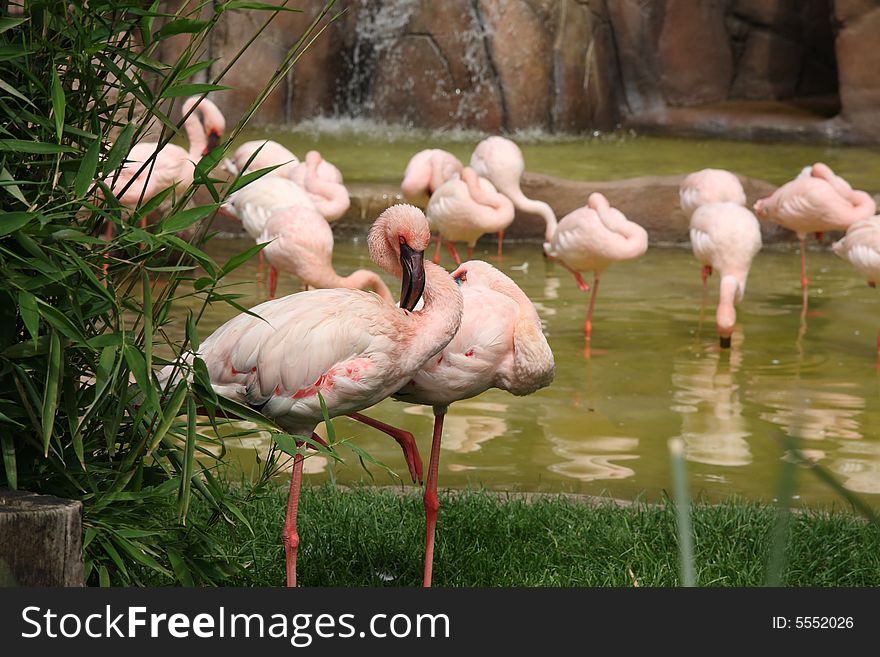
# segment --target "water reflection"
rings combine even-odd
[[[762,419],[782,427],[787,435],[814,441],[833,439],[854,440],[863,438],[858,417],[865,407],[865,401],[860,397],[848,393],[823,390],[785,390],[763,389],[761,395],[760,402],[771,409],[760,414]]]
[[[555,463],[549,466],[550,471],[581,481],[618,480],[634,476],[635,470],[612,461],[628,461],[640,458],[636,453],[639,443],[638,438],[618,437],[597,437],[582,440],[554,439],[553,453],[567,459],[562,462]]]
[[[471,400],[463,400],[451,405],[444,421],[441,449],[457,453],[466,454],[480,450],[482,444],[505,434],[509,428],[502,415],[507,411],[507,406],[503,404],[482,402]],[[431,407],[420,405],[408,405],[403,409],[406,414],[434,417]],[[495,413],[499,416],[488,415],[484,413]]]
[[[715,345],[707,349],[688,350],[687,355],[674,360],[672,380],[674,388],[672,410],[681,415],[682,429],[680,436],[685,441],[685,454],[688,461],[719,466],[744,466],[750,464],[753,458],[746,438],[750,436],[744,416],[739,384],[735,380],[742,363],[742,332],[738,330],[733,333],[731,349],[722,351]]]

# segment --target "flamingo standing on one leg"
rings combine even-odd
[[[249,183],[229,196],[221,208],[221,212],[240,220],[245,230],[252,239],[259,240],[273,212],[295,207],[318,211],[311,197],[301,186],[286,178],[277,176],[264,176]],[[258,279],[262,277],[264,255],[262,251],[258,254]],[[277,270],[272,266],[270,270],[270,287],[272,280],[277,280]],[[270,289],[273,299],[275,292]]]
[[[601,273],[614,262],[636,259],[646,252],[648,245],[647,231],[639,225],[626,219],[622,213],[611,206],[607,199],[600,193],[594,193],[589,196],[587,205],[568,214],[560,221],[551,241],[543,246],[550,257],[558,258],[574,275],[580,288],[585,291],[589,288],[579,272],[594,271],[593,288],[587,317],[584,328],[587,341],[592,337],[592,319]]]
[[[219,143],[220,138],[225,129],[225,119],[215,104],[207,99],[194,96],[187,99],[182,108],[183,115],[187,116],[184,125],[189,142],[189,151],[174,144],[167,144],[157,151],[158,142],[140,142],[133,147],[118,174],[107,179],[107,184],[123,205],[133,209],[152,198],[160,192],[173,186],[177,193],[183,193],[192,185],[196,163]],[[108,239],[112,237],[112,225],[108,225]],[[146,216],[141,219],[141,226],[146,227]]]
[[[820,233],[830,230],[845,230],[856,221],[874,216],[877,204],[867,193],[852,190],[846,181],[835,175],[827,165],[817,163],[811,167],[806,168],[798,177],[780,187],[771,196],[756,201],[754,209],[759,218],[771,220],[795,232],[800,242],[801,260],[801,277],[804,305],[806,309],[808,282],[806,271],[806,235],[811,232]]]
[[[464,300],[454,280],[441,267],[425,262],[423,256],[430,239],[430,229],[422,211],[412,206],[396,204],[382,213],[371,228],[368,240],[371,257],[383,269],[403,280],[399,308],[376,295],[349,289],[317,290],[298,293],[261,304],[225,323],[203,342],[198,354],[207,365],[213,387],[218,393],[250,405],[294,435],[312,435],[323,418],[319,392],[331,417],[354,413],[375,404],[406,385],[430,357],[444,348],[459,328]],[[297,513],[303,461],[302,453],[295,456],[284,533],[288,586],[296,586],[296,561],[298,549]],[[160,372],[160,380],[168,380],[174,373],[173,365]],[[423,295],[425,304],[421,310],[412,310]]]
[[[481,176],[485,177],[494,184],[498,191],[510,198],[516,210],[538,215],[545,220],[546,228],[545,241],[549,242],[557,224],[556,216],[551,207],[545,202],[528,198],[523,193],[520,186],[520,181],[525,168],[524,159],[521,150],[516,143],[509,139],[498,136],[492,136],[480,142],[476,147],[471,157],[470,166]],[[502,255],[504,228],[499,233],[498,256]]]
[[[267,174],[271,176],[290,177],[299,160],[291,151],[276,141],[268,140],[254,140],[246,142],[237,148],[232,157],[224,160],[223,168],[233,175],[243,174],[272,166],[277,167]]]
[[[540,319],[531,301],[513,280],[487,263],[477,260],[462,263],[451,276],[460,283],[464,302],[464,310],[458,331],[446,347],[427,361],[417,374],[392,397],[401,401],[432,406],[435,418],[429,467],[424,500],[426,515],[426,552],[423,584],[430,587],[432,580],[434,541],[439,505],[437,490],[440,445],[444,417],[449,405],[456,401],[471,398],[491,388],[499,388],[517,395],[528,395],[551,383],[555,369],[553,354],[542,331]],[[385,425],[379,429],[393,436],[396,429]],[[359,415],[353,418],[375,426],[369,418]]]
[[[332,266],[333,236],[332,229],[322,215],[309,207],[295,205],[271,212],[261,234],[257,239],[258,243],[270,242],[262,251],[271,266],[269,298],[274,300],[277,288],[277,271],[284,271],[300,278],[305,285],[315,288],[346,288],[371,290],[393,305],[394,300],[387,286],[376,273],[365,269],[358,270],[345,277],[339,276]]]
[[[307,153],[305,162],[297,166],[291,178],[305,189],[309,194],[316,208],[324,217],[327,222],[333,222],[343,216],[350,206],[350,198],[347,190],[343,183],[341,174],[337,168],[322,158],[320,152],[312,150]]]
[[[718,305],[716,313],[716,323],[722,348],[730,348],[731,337],[736,321],[735,304],[742,300],[752,260],[761,248],[762,242],[759,222],[752,212],[736,202],[714,202],[698,206],[690,219],[690,240],[695,257],[707,268],[718,270],[721,279]]]
[[[732,203],[745,207],[746,203],[746,196],[742,185],[737,175],[725,170],[707,168],[687,175],[680,185],[679,191],[681,207],[686,216],[690,219],[696,209],[702,205],[713,203]],[[712,272],[712,264],[708,262],[702,262],[703,266],[701,273],[705,297],[707,291],[707,281]]]
[[[475,244],[481,235],[506,229],[514,219],[514,207],[510,199],[497,191],[490,181],[480,176],[470,167],[464,167],[459,177],[454,176],[439,187],[431,197],[426,210],[426,214],[432,228],[438,231],[438,242],[434,257],[435,264],[439,261],[440,243],[445,239],[456,264],[460,264],[461,260],[454,246],[453,241],[465,241],[468,246],[468,260],[472,257]]]
[[[462,170],[463,165],[459,159],[452,154],[442,149],[428,149],[417,152],[412,157],[406,167],[401,185],[401,193],[408,202],[425,207],[434,191],[455,174]]]
[[[832,244],[832,249],[836,255],[850,262],[863,277],[867,279],[869,286],[873,288],[880,279],[880,216],[876,216],[858,221],[850,225],[844,237]],[[880,335],[878,335],[877,342],[878,357],[880,357]]]

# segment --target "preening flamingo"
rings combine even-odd
[[[299,207],[318,212],[310,196],[304,189],[292,181],[283,177],[266,175],[251,182],[229,196],[221,208],[222,212],[240,220],[245,230],[252,239],[259,240],[273,212],[294,207]],[[262,276],[264,255],[262,251],[258,254],[259,276]],[[272,266],[270,272],[270,286],[272,280],[277,280],[277,270]],[[271,298],[274,298],[274,290],[270,290]]]
[[[807,299],[808,279],[806,273],[806,235],[811,232],[820,233],[830,230],[845,230],[856,221],[869,218],[876,213],[876,203],[866,192],[852,190],[848,183],[833,173],[827,165],[817,163],[803,171],[798,177],[780,187],[771,196],[756,201],[754,209],[759,218],[773,221],[795,232],[800,242],[801,260],[801,278],[805,307]]]
[[[459,159],[452,154],[442,149],[428,149],[417,152],[412,157],[406,167],[401,185],[401,193],[408,202],[418,205],[425,206],[431,196],[440,186],[454,175],[462,170],[463,165]]]
[[[270,264],[269,298],[274,300],[277,288],[277,272],[282,271],[300,278],[305,285],[315,288],[346,288],[371,290],[393,305],[394,300],[387,286],[375,272],[364,269],[360,269],[345,277],[338,275],[331,264],[334,240],[332,230],[322,215],[315,210],[301,205],[295,205],[272,211],[257,242],[262,243],[269,242],[262,252]]]
[[[266,175],[289,178],[299,161],[296,155],[278,142],[270,140],[255,140],[246,142],[237,148],[232,157],[224,160],[223,168],[233,175],[238,175],[277,165],[279,165]]]
[[[746,203],[746,196],[739,178],[734,174],[725,170],[708,168],[689,174],[680,185],[679,192],[681,208],[689,219],[698,207],[711,203],[732,203],[745,207]],[[698,254],[703,266],[701,273],[705,297],[707,290],[707,280],[712,272],[711,258],[707,258],[704,263]]]
[[[850,262],[863,277],[868,281],[868,285],[873,288],[880,279],[880,215],[854,222],[847,230],[845,236],[832,244],[832,249],[836,255]],[[880,356],[880,335],[878,335],[877,344],[878,356]]]
[[[426,551],[424,575],[424,586],[431,586],[435,531],[439,507],[437,484],[443,421],[449,405],[456,401],[471,398],[491,388],[499,388],[517,395],[528,395],[551,383],[555,369],[553,354],[542,331],[540,319],[531,301],[515,282],[488,263],[476,260],[462,263],[451,276],[460,284],[464,302],[464,310],[458,331],[446,347],[427,361],[405,386],[393,395],[396,400],[433,406],[435,418],[430,461],[424,500],[426,515]],[[387,425],[380,430],[395,436]],[[370,423],[369,418],[353,416],[357,419]]]
[[[140,142],[131,149],[125,163],[116,176],[108,177],[107,183],[122,204],[130,208],[135,208],[152,198],[160,192],[173,186],[180,195],[192,185],[196,163],[219,143],[220,138],[225,129],[225,119],[215,104],[206,98],[194,96],[187,99],[182,106],[182,114],[187,117],[184,124],[189,143],[189,151],[174,144],[167,144],[157,151],[158,142]],[[141,223],[142,227],[146,225],[146,216]],[[108,231],[112,231],[112,225],[108,225]],[[154,161],[147,162],[155,155]]]
[[[355,412],[376,404],[408,383],[430,357],[442,350],[458,330],[463,306],[462,295],[454,280],[441,268],[422,258],[430,239],[430,229],[422,211],[410,205],[395,205],[384,211],[374,223],[367,238],[371,256],[379,267],[403,280],[399,308],[376,295],[358,290],[338,289],[301,292],[261,304],[225,323],[202,343],[199,355],[207,365],[213,387],[218,393],[252,406],[291,434],[310,436],[323,417],[318,395],[319,391],[332,417]],[[295,456],[284,533],[288,586],[296,585],[296,561],[299,542],[296,522],[303,463],[302,453]],[[160,381],[169,379],[174,371],[170,365],[160,374]],[[423,309],[412,311],[424,292]]]
[[[342,175],[336,167],[325,160],[318,151],[313,151],[307,153],[305,161],[300,163],[294,170],[291,179],[305,189],[309,194],[316,208],[328,222],[333,222],[343,216],[350,206],[350,198],[347,190],[342,181]]]
[[[440,234],[433,262],[438,263],[441,242],[445,239],[456,264],[460,264],[461,260],[453,243],[455,241],[465,241],[468,247],[468,260],[472,257],[475,244],[481,235],[504,230],[514,219],[514,208],[512,202],[505,195],[498,192],[489,180],[480,176],[471,167],[463,167],[460,176],[454,176],[441,185],[433,194],[426,209],[426,214],[432,228]]]
[[[568,214],[560,220],[550,242],[543,245],[547,254],[557,259],[574,274],[580,288],[585,292],[590,288],[579,272],[594,271],[593,288],[587,317],[584,328],[587,339],[592,337],[592,319],[601,273],[614,262],[636,259],[646,252],[648,245],[647,231],[639,225],[630,221],[619,211],[611,206],[607,199],[600,193],[594,193],[589,196],[587,205]]]
[[[549,242],[557,224],[556,216],[551,207],[545,202],[528,198],[523,193],[520,186],[520,180],[525,169],[524,159],[521,150],[516,143],[509,139],[498,136],[492,136],[482,141],[476,146],[470,161],[470,166],[481,176],[486,178],[494,184],[498,191],[510,199],[517,210],[541,216],[545,221],[546,228],[545,241]],[[502,255],[504,232],[503,228],[499,233],[498,256]]]
[[[735,304],[742,300],[752,260],[761,248],[762,242],[759,222],[752,212],[736,202],[717,202],[700,205],[693,213],[690,223],[690,238],[694,254],[704,267],[719,271],[720,280],[719,300],[716,313],[716,324],[722,348],[729,348],[736,319]]]

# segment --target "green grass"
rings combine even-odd
[[[674,505],[618,507],[609,502],[598,507],[567,497],[522,498],[481,492],[442,492],[434,570],[434,586],[589,586],[680,586]],[[420,495],[363,487],[344,491],[328,486],[303,488],[300,506],[300,547],[298,582],[304,586],[421,586],[424,540],[424,514]],[[792,515],[782,586],[880,586],[880,529],[847,512],[805,512]],[[720,505],[696,504],[693,509],[694,553],[697,586],[760,586],[766,583],[775,508],[733,498]],[[217,522],[213,538],[228,549],[227,558],[244,566],[229,583],[242,586],[278,586],[284,583],[284,555],[280,539],[287,499],[287,488],[271,486],[246,502],[244,490],[231,489],[231,494],[250,520],[254,533]]]

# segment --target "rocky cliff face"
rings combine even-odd
[[[280,124],[323,115],[354,116],[421,127],[466,127],[491,132],[537,129],[559,133],[610,129],[621,123],[671,129],[711,123],[713,113],[721,110],[735,117],[722,128],[735,131],[738,115],[747,123],[775,122],[809,138],[838,137],[854,141],[880,142],[880,50],[872,44],[880,30],[880,0],[486,0],[353,0],[336,4],[346,11],[316,40],[260,111],[257,122]],[[290,0],[302,13],[281,13],[223,80],[237,91],[224,95],[224,110],[233,122],[242,114],[322,7],[322,0]],[[240,9],[224,16],[205,51],[218,62],[205,75],[218,72],[266,19],[266,13]],[[170,60],[177,45],[171,43],[161,57]],[[170,10],[180,4],[172,0],[166,3]]]

